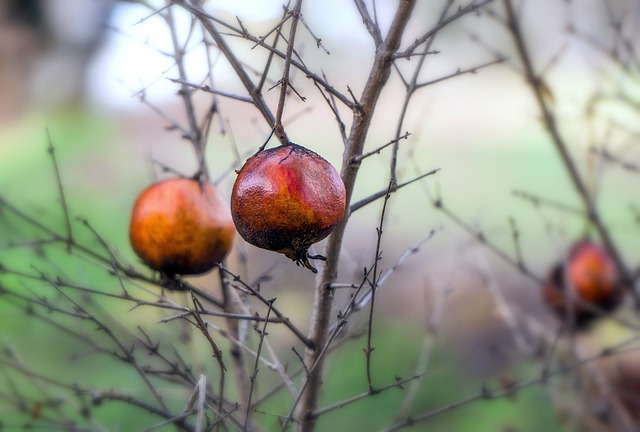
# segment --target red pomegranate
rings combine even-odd
[[[287,145],[265,150],[248,159],[239,172],[233,188],[231,199],[231,213],[237,230],[246,241],[258,247],[282,253],[299,264],[316,273],[316,269],[309,264],[309,258],[323,258],[318,256],[310,257],[307,252],[310,246],[328,236],[342,219],[345,211],[346,201],[345,187],[338,173],[329,162],[311,150],[296,144]]]
[[[551,270],[543,291],[543,297],[545,301],[560,317],[573,319],[578,326],[586,324],[606,312],[614,310],[621,302],[625,293],[615,264],[607,252],[600,245],[588,240],[583,240],[576,243],[570,250],[564,263],[557,263]]]
[[[130,242],[137,255],[150,267],[167,275],[183,275],[204,273],[210,270],[225,257],[232,247],[235,233],[234,227],[228,207],[214,185],[193,179],[175,178],[151,185],[140,193],[133,207],[130,225]]]

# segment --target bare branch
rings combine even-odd
[[[308,347],[313,346],[313,342],[304,335],[281,311],[274,306],[273,301],[266,298],[255,288],[243,280],[240,276],[233,273],[223,265],[219,264],[218,266],[220,270],[231,277],[233,282],[238,282],[252,294],[260,300],[263,304],[267,305],[274,314]]]
[[[362,19],[363,23],[373,39],[376,50],[382,45],[383,41],[381,31],[377,23],[372,19],[367,7],[363,0],[354,0],[354,2]]]
[[[312,415],[316,417],[335,410],[339,409],[366,398],[380,393],[393,388],[398,388],[402,389],[403,385],[422,378],[423,374],[415,375],[403,379],[398,378],[392,383],[375,389],[371,389],[365,392],[316,410]]]
[[[352,204],[350,208],[350,212],[352,213],[369,204],[385,196],[387,192],[387,189],[383,189],[363,199]],[[405,182],[394,185],[389,192],[393,193],[409,185],[425,178],[426,177],[436,174],[440,169],[436,169],[425,173]]]
[[[367,328],[367,345],[365,349],[366,365],[365,365],[368,387],[370,392],[374,391],[371,368],[371,356],[374,349],[372,346],[373,324],[375,301],[375,295],[377,290],[380,277],[378,270],[378,265],[381,258],[381,247],[383,231],[384,219],[386,212],[388,202],[391,195],[391,189],[394,183],[390,181],[384,200],[380,218],[379,224],[376,230],[377,236],[375,253],[370,286],[370,305]]]
[[[261,113],[271,128],[274,128],[275,117],[267,105],[262,96],[257,90],[255,85],[238,59],[223,37],[213,24],[211,17],[202,10],[197,0],[194,7],[183,1],[176,1],[177,4],[194,14],[201,22],[204,28],[213,39],[220,50],[226,58],[252,99],[254,105]],[[281,141],[283,145],[289,142]]]
[[[467,74],[476,74],[478,70],[483,68],[501,63],[508,59],[505,57],[500,57],[496,59],[477,66],[472,67],[465,69],[458,69],[452,73],[436,79],[416,84],[416,89],[418,89],[438,83],[452,78]]]
[[[406,140],[411,134],[409,132],[405,132],[403,135],[396,138],[377,148],[369,152],[353,157],[350,161],[350,163],[358,163],[367,158],[371,156],[376,154],[380,154],[381,150],[382,150],[392,145],[397,143],[402,140]]]
[[[185,84],[181,84],[181,88],[179,94],[182,98],[189,125],[189,133],[188,137],[194,149],[198,163],[198,171],[204,180],[209,180],[209,173],[205,158],[205,152],[206,140],[201,131],[198,125],[193,101],[191,88]],[[174,53],[174,57],[178,70],[180,80],[184,82],[187,81],[186,70],[184,64],[185,49],[180,46],[173,16],[173,8],[169,8],[164,15],[171,37]]]
[[[170,81],[174,82],[194,88],[203,91],[235,100],[241,101],[242,102],[253,103],[252,99],[247,97],[218,90],[211,87],[207,85],[200,85],[188,82],[181,79],[169,78]]]
[[[580,175],[574,160],[569,152],[568,147],[558,128],[556,118],[549,104],[547,97],[547,86],[542,79],[535,71],[529,52],[522,33],[519,21],[513,9],[512,0],[502,0],[507,14],[507,23],[524,68],[526,79],[533,93],[543,118],[544,124],[570,178],[571,182],[583,204],[587,218],[597,231],[606,249],[610,254],[624,281],[638,304],[640,304],[640,297],[633,288],[633,276],[628,269],[601,216],[591,196],[585,183]]]
[[[477,13],[479,9],[493,1],[494,0],[480,0],[482,1],[472,0],[470,3],[463,7],[458,8],[456,12],[450,16],[443,19],[435,26],[418,38],[408,47],[404,51],[394,54],[394,58],[407,58],[411,57],[417,48],[446,26],[467,14],[472,13]]]
[[[71,245],[73,241],[73,234],[71,224],[71,220],[67,203],[62,182],[59,168],[55,154],[55,149],[49,132],[47,129],[48,149],[48,153],[50,154],[54,170],[60,203],[61,205],[65,222],[65,227],[67,235],[67,251],[71,252]]]
[[[281,86],[278,104],[275,119],[273,126],[275,135],[279,139],[281,143],[288,143],[290,142],[287,136],[282,123],[282,119],[287,93],[290,86],[290,72],[292,57],[294,50],[297,27],[300,17],[300,12],[302,4],[302,0],[297,0],[292,13],[289,37],[282,77],[279,82]]]
[[[270,303],[267,311],[266,318],[262,330],[255,329],[259,332],[259,342],[256,354],[255,362],[253,367],[253,371],[250,377],[250,384],[249,393],[246,406],[246,410],[244,426],[245,432],[249,423],[250,415],[252,408],[252,399],[256,383],[256,379],[258,374],[259,368],[259,361],[265,339],[268,333],[266,331],[267,326],[269,317],[272,310],[271,306],[275,300],[274,298]]]
[[[398,49],[403,34],[416,2],[415,0],[400,0],[388,33],[383,43],[376,52],[376,56],[359,103],[360,109],[354,112],[354,117],[344,154],[341,175],[347,194],[346,200],[348,209],[358,172],[358,166],[348,162],[362,153],[369,128],[378,99],[391,73],[393,58]],[[320,348],[327,345],[328,331],[330,324],[330,314],[333,297],[332,290],[325,288],[335,281],[343,236],[349,218],[347,214],[329,237],[324,255],[328,258],[317,284],[309,333],[314,349],[307,349],[305,360],[307,367],[314,372],[305,382],[298,412],[302,430],[312,431],[316,420],[307,416],[316,409],[322,378],[323,364]]]
[[[188,4],[183,0],[173,0],[178,4],[191,12],[204,23],[209,21],[218,23],[226,26],[238,34],[238,36],[246,39],[284,59],[286,58],[286,54],[267,44],[260,38],[251,35],[244,30],[235,28],[208,14],[201,9],[192,6]],[[356,108],[355,104],[350,99],[330,85],[319,75],[310,70],[298,60],[292,59],[291,64],[303,73],[307,77],[322,86],[325,90],[331,94],[352,110]],[[206,28],[208,32],[216,30],[210,22]],[[235,62],[232,66],[235,64],[241,68],[240,64],[234,56]],[[240,76],[246,88],[245,78]],[[229,50],[225,42],[224,49]],[[248,83],[252,82],[247,76]],[[249,92],[252,97],[253,100],[253,92]],[[217,39],[214,36],[214,40],[218,43]],[[218,37],[222,37],[218,32]],[[273,122],[268,122],[271,126]],[[266,119],[268,117],[263,113]]]

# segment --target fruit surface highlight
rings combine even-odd
[[[225,257],[232,247],[235,233],[233,222],[228,207],[214,185],[193,179],[177,178],[167,180],[151,185],[140,193],[133,207],[129,233],[131,245],[139,257],[150,267],[167,275],[183,275],[204,273],[210,270]]]
[[[345,187],[338,173],[329,162],[314,152],[296,144],[290,144],[262,151],[249,159],[239,171],[233,188],[231,200],[231,213],[238,232],[247,242],[261,248],[282,253],[297,263],[315,272],[317,270],[309,264],[308,258],[324,258],[317,256],[308,256],[308,250],[311,245],[327,237],[342,219],[345,211],[346,201]]]
[[[606,312],[610,312],[618,306],[622,300],[625,292],[615,265],[608,253],[597,244],[588,240],[582,240],[574,245],[570,250],[564,263],[557,263],[551,270],[543,290],[543,297],[546,302],[560,317],[573,319],[578,326],[586,324]]]

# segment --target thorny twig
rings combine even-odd
[[[367,328],[367,344],[364,350],[366,359],[365,368],[369,392],[373,392],[374,388],[372,379],[371,360],[372,353],[374,349],[372,345],[373,325],[375,302],[375,296],[378,286],[380,275],[378,271],[378,266],[383,254],[381,250],[384,222],[385,216],[393,182],[391,181],[389,184],[387,193],[384,199],[379,224],[376,230],[376,246],[373,266],[371,274],[370,289],[370,305]]]
[[[277,109],[273,127],[276,137],[283,143],[288,143],[289,140],[283,126],[282,121],[287,94],[290,86],[290,74],[292,58],[294,50],[294,44],[297,30],[297,26],[300,19],[302,0],[297,0],[291,15],[290,33],[289,34],[288,43],[283,70],[283,74],[280,80],[280,86],[281,86]]]
[[[219,390],[218,399],[219,397],[218,410],[219,414],[222,415],[223,411],[224,394],[226,369],[222,355],[222,352],[212,337],[208,330],[208,327],[206,323],[201,317],[199,311],[203,309],[202,305],[192,292],[191,296],[194,306],[191,312],[192,316],[195,320],[195,326],[204,336],[208,342],[212,350],[212,355],[216,360],[219,366],[220,379],[219,380]]]

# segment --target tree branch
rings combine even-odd
[[[571,182],[583,204],[588,221],[594,226],[622,277],[623,281],[628,287],[635,299],[637,305],[640,305],[640,298],[633,288],[633,276],[627,267],[604,222],[601,217],[595,204],[591,197],[586,185],[579,173],[576,164],[569,151],[567,145],[558,128],[555,115],[550,107],[547,96],[548,92],[546,84],[540,76],[536,73],[516,15],[511,0],[503,0],[507,16],[507,25],[516,46],[518,54],[523,65],[525,76],[534,96],[542,115],[544,124],[570,178]]]
[[[344,153],[341,174],[347,193],[347,209],[341,222],[328,240],[325,254],[327,260],[317,284],[309,332],[309,336],[313,343],[313,348],[306,351],[305,362],[308,369],[313,371],[307,379],[298,409],[298,418],[301,431],[313,431],[315,426],[315,418],[309,415],[316,410],[322,380],[323,364],[320,354],[327,342],[328,330],[331,323],[331,307],[333,300],[333,290],[327,288],[336,279],[342,242],[349,215],[349,205],[360,165],[349,163],[353,158],[362,154],[367,134],[378,99],[390,76],[394,56],[400,44],[401,38],[417,0],[400,0],[388,34],[376,54],[374,62],[354,116],[350,134]]]

